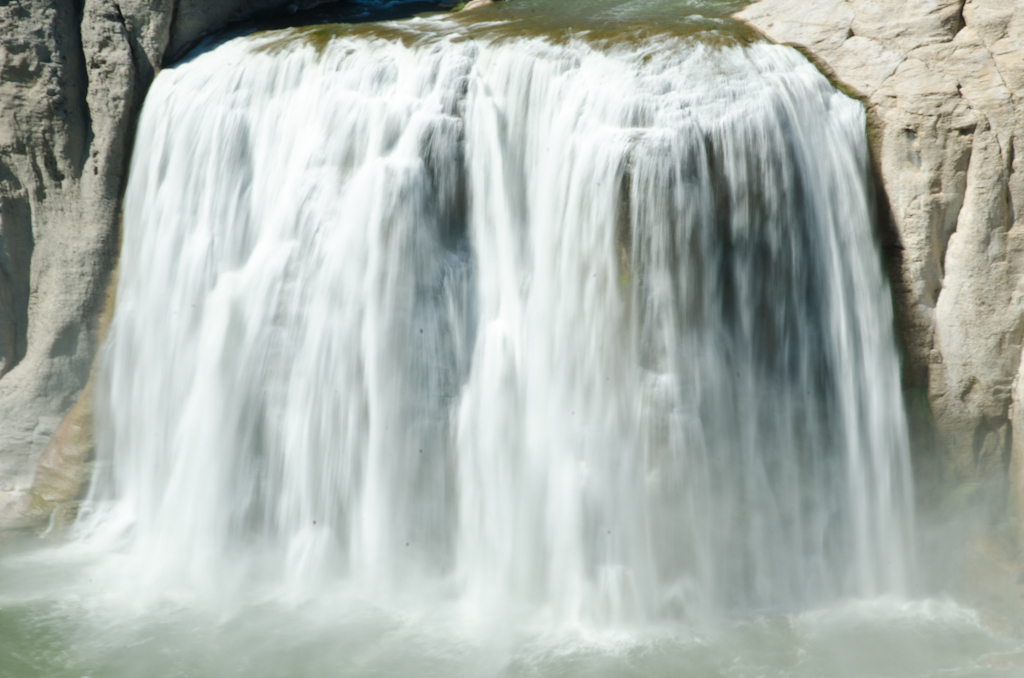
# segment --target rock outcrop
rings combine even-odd
[[[471,0],[465,4],[460,11],[468,11],[481,8],[490,5],[494,4],[495,0]]]
[[[0,0],[0,531],[26,526],[76,490],[80,469],[58,482],[39,462],[52,440],[47,460],[60,460],[74,442],[76,460],[88,455],[88,440],[74,414],[61,425],[85,387],[96,351],[99,316],[116,255],[119,209],[136,116],[148,86],[164,61],[180,54],[201,36],[234,20],[274,8],[296,10],[324,0]]]
[[[873,150],[887,204],[891,241],[888,248],[895,302],[905,349],[906,381],[912,401],[916,390],[927,395],[947,479],[962,486],[978,488],[997,514],[1004,509],[1011,454],[1016,477],[1024,464],[1024,380],[1019,375],[1024,324],[1024,26],[1024,0],[761,0],[737,14],[774,41],[797,46],[836,82],[867,105]]]

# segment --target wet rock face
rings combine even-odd
[[[116,259],[118,215],[135,120],[147,88],[164,60],[179,54],[198,38],[234,20],[265,10],[298,9],[317,4],[314,0],[0,0],[0,530],[24,527],[33,522],[33,487],[41,456],[87,382],[97,346],[96,328],[108,281]]]
[[[800,0],[761,0],[738,14],[774,41],[797,45],[839,83],[848,87],[868,105],[872,140],[896,240],[892,252],[892,281],[906,349],[907,385],[927,391],[949,477],[959,482],[1005,488],[1011,453],[1017,470],[1024,446],[1024,385],[1019,378],[1024,321],[1024,167],[1024,121],[1024,0],[824,0],[810,4]]]

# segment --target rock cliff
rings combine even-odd
[[[1024,0],[759,0],[738,15],[776,42],[794,44],[868,108],[873,149],[879,174],[883,232],[904,348],[908,400],[938,431],[938,451],[950,480],[980,489],[1000,508],[1010,487],[1024,505],[1024,380],[1019,376],[1024,329],[1024,177],[1015,149],[1024,149]],[[310,6],[322,0],[0,0],[0,301],[0,530],[27,526],[73,494],[83,478],[79,462],[67,477],[60,459],[86,459],[91,442],[82,418],[88,403],[71,411],[86,387],[97,344],[100,317],[116,256],[119,208],[136,114],[151,80],[164,62],[213,29],[262,10]]]
[[[882,185],[883,226],[888,221],[888,255],[904,351],[909,400],[926,401],[939,436],[935,442],[948,481],[980,490],[997,514],[1005,508],[1008,467],[1021,468],[1024,450],[1024,381],[1019,376],[1024,323],[1024,198],[1024,152],[1024,108],[1024,0],[761,0],[737,14],[774,41],[798,47],[837,83],[862,100],[868,109],[873,150]]]
[[[53,507],[49,499],[33,510],[33,486],[65,488],[50,498],[66,497],[77,478],[35,478],[43,452],[54,441],[48,459],[88,457],[89,433],[74,416],[60,426],[86,385],[96,349],[99,318],[116,255],[119,208],[136,115],[148,87],[162,63],[205,34],[235,20],[274,8],[296,9],[317,4],[316,0],[0,0],[0,361],[0,530],[23,527]],[[59,427],[66,435],[53,436]]]

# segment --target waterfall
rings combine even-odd
[[[82,531],[133,558],[147,584],[174,582],[212,591],[268,580],[296,592],[344,581],[379,601],[438,594],[458,600],[471,615],[541,613],[563,623],[626,625],[904,592],[910,565],[910,473],[890,299],[872,229],[864,113],[791,48],[663,34],[621,41],[445,34],[419,19],[419,35],[360,30],[271,32],[229,40],[159,74],[141,115],[126,196],[116,310],[102,356],[97,401],[98,465]]]

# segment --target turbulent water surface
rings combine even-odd
[[[97,375],[98,470],[72,542],[58,551],[15,548],[0,564],[0,657],[0,675],[521,675],[868,676],[984,675],[1013,644],[983,629],[969,610],[914,598],[913,523],[907,439],[889,297],[874,239],[863,109],[836,90],[794,50],[767,44],[722,16],[736,3],[519,2],[469,16],[261,31],[207,46],[156,78],[141,116],[126,199],[116,310]]]

